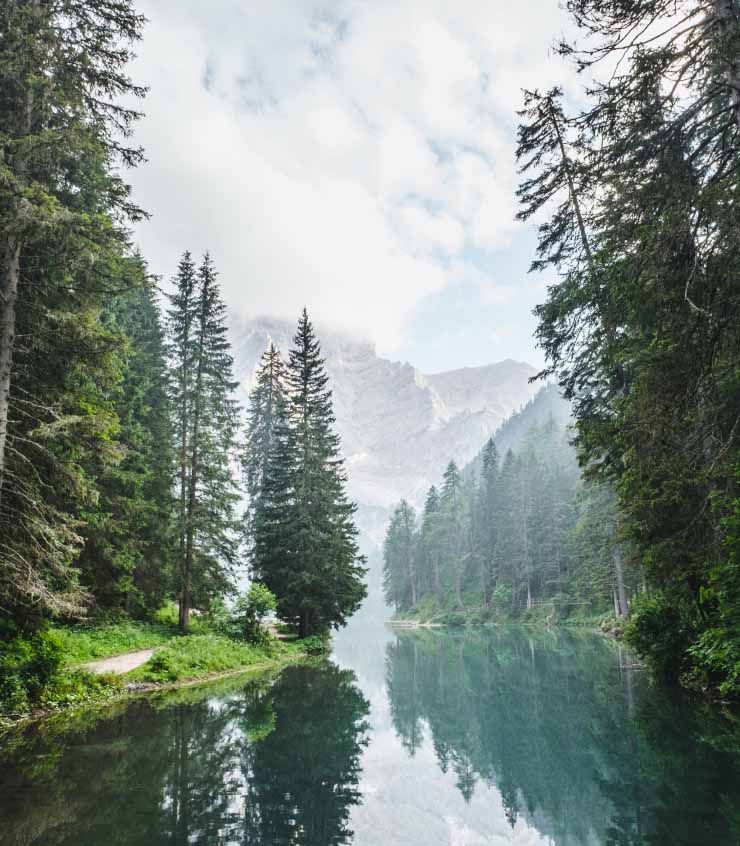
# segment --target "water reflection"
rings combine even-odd
[[[524,631],[508,630],[492,634],[466,635],[403,632],[386,649],[386,676],[393,726],[409,757],[416,756],[429,736],[440,772],[453,774],[456,789],[468,803],[479,785],[499,793],[512,828],[518,819],[559,845],[592,844],[648,846],[740,843],[740,757],[737,723],[721,717],[715,708],[694,705],[652,685],[646,673],[633,670],[629,657],[611,644],[591,636],[529,634]]]
[[[351,807],[359,801],[358,782],[361,750],[367,741],[367,704],[351,671],[329,665],[288,668],[277,680],[239,687],[185,691],[163,702],[140,701],[105,719],[91,715],[72,727],[65,725],[6,738],[0,766],[0,841],[6,846],[41,844],[109,845],[126,844],[299,844],[303,846],[334,846],[350,842],[352,834],[348,824]]]

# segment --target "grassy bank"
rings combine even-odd
[[[170,688],[248,671],[276,668],[325,650],[325,642],[315,638],[285,642],[270,636],[259,643],[248,643],[219,634],[202,621],[197,621],[193,633],[184,635],[166,621],[149,622],[123,621],[92,626],[52,627],[30,638],[11,641],[0,656],[0,726],[52,712],[109,703],[137,692]],[[80,664],[149,648],[157,650],[147,663],[128,673],[98,675],[88,671]]]

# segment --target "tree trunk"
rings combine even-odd
[[[455,574],[455,586],[456,598],[458,605],[459,609],[464,609],[464,603],[462,598],[461,589],[461,582],[462,574],[459,568]]]
[[[2,269],[2,277],[0,292],[2,312],[0,314],[0,497],[1,499],[5,467],[5,457],[9,418],[9,407],[14,345],[15,338],[16,306],[18,291],[21,243],[18,238],[10,238],[7,244]]]
[[[306,609],[302,609],[299,616],[299,638],[303,639],[311,635],[311,624],[309,611]]]
[[[622,557],[621,551],[618,545],[615,545],[612,554],[617,594],[618,606],[618,617],[626,617],[629,611],[624,580]]]
[[[197,371],[194,394],[192,439],[191,440],[191,460],[186,521],[186,531],[185,554],[182,571],[182,579],[180,603],[180,628],[184,631],[188,631],[191,606],[192,578],[194,551],[195,517],[200,453],[199,448],[200,426],[203,409],[203,376],[207,307],[209,293],[204,284],[200,319]]]
[[[434,589],[438,600],[442,601],[442,589],[440,576],[439,569],[439,563],[437,558],[435,556],[433,566]]]

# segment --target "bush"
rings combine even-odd
[[[464,627],[467,621],[465,614],[458,612],[447,612],[439,615],[435,618],[434,622],[451,627]]]
[[[625,640],[640,655],[648,659],[658,674],[666,678],[679,678],[687,668],[688,647],[692,640],[692,632],[678,604],[663,592],[648,596],[638,597],[633,603],[630,619],[624,629]]]
[[[42,693],[46,687],[58,672],[62,662],[62,648],[54,633],[46,631],[34,634],[30,639],[19,636],[0,642],[0,708],[7,713],[22,711],[40,702]]]
[[[320,655],[326,653],[330,647],[330,642],[328,638],[320,635],[312,635],[303,639],[299,642],[301,650],[310,655]]]
[[[267,616],[274,613],[277,607],[277,602],[273,593],[263,584],[254,581],[246,593],[239,596],[231,609],[227,609],[222,605],[213,608],[212,617],[214,626],[219,633],[236,640],[243,640],[253,643],[266,643],[269,639],[269,634],[264,627],[264,621]]]

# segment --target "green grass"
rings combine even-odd
[[[137,650],[157,647],[169,641],[176,632],[171,626],[160,623],[147,623],[131,621],[94,626],[53,627],[52,632],[62,648],[62,663],[66,666],[71,666],[100,658],[109,657]]]
[[[243,643],[213,634],[201,634],[173,639],[153,655],[147,663],[126,675],[126,679],[156,683],[170,683],[187,680],[275,661],[302,650],[297,646],[272,642],[265,646]]]

